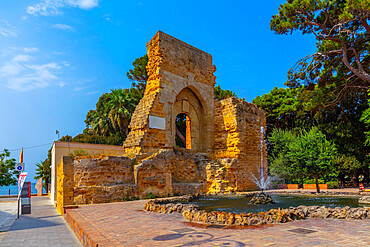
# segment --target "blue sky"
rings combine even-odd
[[[250,102],[257,96],[267,93],[274,87],[283,87],[287,73],[297,60],[316,51],[314,37],[297,34],[291,35],[275,35],[269,28],[271,16],[277,14],[279,5],[285,2],[280,0],[260,1],[191,1],[144,1],[72,0],[36,0],[18,1],[0,0],[0,150],[6,148],[12,150],[12,156],[18,159],[21,147],[31,147],[51,143],[57,139],[55,131],[59,130],[61,135],[76,135],[82,132],[85,127],[84,120],[87,112],[94,107],[100,95],[115,88],[129,88],[131,83],[126,77],[126,72],[131,69],[133,60],[146,53],[146,44],[159,29],[164,32],[211,54],[216,68],[216,82],[225,89],[235,91],[238,96]],[[34,176],[35,163],[45,159],[51,144],[24,150],[24,161],[32,179]]]

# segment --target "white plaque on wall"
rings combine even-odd
[[[151,128],[165,130],[165,118],[153,116],[149,116],[149,128]]]

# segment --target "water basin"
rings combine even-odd
[[[352,207],[362,207],[358,202],[359,196],[319,196],[297,195],[292,195],[270,194],[276,204],[260,204],[256,205],[249,202],[253,195],[240,197],[241,196],[208,196],[200,197],[189,202],[192,204],[198,205],[200,210],[204,210],[208,212],[213,211],[220,211],[238,213],[261,212],[267,211],[274,208],[282,208],[297,207],[301,205],[311,206],[313,205],[331,207],[343,207],[347,206]]]

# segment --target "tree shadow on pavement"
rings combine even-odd
[[[229,239],[227,239],[231,236],[223,236],[216,238],[211,234],[202,232],[193,232],[189,233],[185,233],[183,234],[179,233],[160,235],[153,238],[154,241],[169,241],[179,239],[181,239],[182,245],[178,245],[181,246],[199,246],[213,244],[223,246],[237,247],[241,247],[246,246],[244,243],[237,241]]]

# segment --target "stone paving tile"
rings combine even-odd
[[[2,200],[4,201],[0,201],[0,232],[2,232],[7,231],[14,222],[15,218],[16,220],[17,206],[17,202],[15,201],[6,201]],[[0,241],[2,237],[0,235]]]
[[[19,220],[16,220],[0,241],[0,246],[10,246],[15,247],[20,246],[24,247],[33,246],[63,246],[80,247],[81,244],[66,223],[63,217],[58,214],[48,197],[31,197],[31,203],[32,207],[31,214],[25,215],[21,215]]]
[[[150,213],[143,210],[146,200],[138,201],[92,205],[84,205],[68,211],[69,215],[86,227],[81,226],[94,242],[102,246],[198,246],[297,246],[369,246],[370,240],[370,220],[348,220],[326,219],[307,219],[288,223],[238,229],[228,229],[206,228],[205,225],[186,222],[180,214],[164,214]],[[288,230],[303,228],[316,232],[305,234],[295,233]],[[178,231],[185,228],[190,229],[189,231]]]

